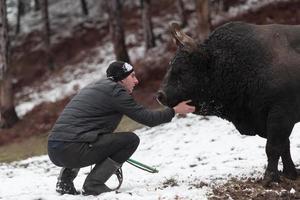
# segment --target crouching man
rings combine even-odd
[[[131,94],[134,88],[138,83],[133,67],[126,62],[116,61],[111,63],[107,69],[107,78],[95,82],[80,90],[66,106],[53,127],[48,138],[48,153],[49,157],[54,164],[62,168],[56,186],[56,191],[61,194],[80,194],[74,187],[73,181],[77,175],[80,168],[95,164],[95,166],[86,178],[83,185],[83,194],[90,195],[98,195],[104,192],[113,191],[104,184],[112,175],[120,173],[121,166],[135,151],[139,144],[139,140],[138,136],[131,132],[127,132],[113,133],[124,114],[132,119],[142,124],[152,127],[163,123],[170,122],[176,113],[185,114],[196,111],[194,107],[187,105],[187,102],[182,102],[173,108],[167,108],[157,111],[147,109],[136,103]]]

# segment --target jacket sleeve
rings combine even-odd
[[[174,116],[175,114],[174,109],[172,108],[166,108],[162,110],[154,111],[147,109],[141,105],[137,104],[135,100],[133,98],[126,90],[122,88],[122,89],[119,88],[118,90],[114,92],[113,97],[113,102],[112,102],[117,111],[126,115],[139,123],[152,127],[163,123],[170,122]]]

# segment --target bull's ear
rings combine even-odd
[[[186,51],[187,50],[189,52],[196,50],[197,46],[196,42],[190,37],[184,33],[179,29],[181,29],[180,26],[178,22],[170,22],[169,27],[169,28],[174,40],[175,40],[177,45],[182,45]]]

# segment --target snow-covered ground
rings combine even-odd
[[[55,199],[60,200],[92,199],[123,200],[148,200],[163,199],[170,200],[174,199],[189,200],[199,200],[206,199],[211,192],[211,186],[222,183],[227,180],[234,177],[240,179],[244,177],[262,177],[265,167],[266,161],[266,157],[264,149],[265,143],[265,139],[255,136],[243,136],[238,133],[232,124],[216,117],[210,117],[208,121],[201,117],[190,114],[185,118],[174,118],[171,123],[166,124],[151,128],[143,128],[135,131],[140,136],[141,142],[137,150],[131,158],[152,166],[158,169],[159,173],[153,174],[146,172],[132,166],[127,163],[123,164],[124,181],[119,193],[112,192],[102,194],[98,196],[86,196],[58,195],[55,191],[56,179],[59,173],[60,168],[53,165],[46,155],[39,157],[34,157],[23,161],[0,165],[0,178],[1,182],[0,193],[0,199],[7,200],[32,200],[36,199],[51,200]],[[295,163],[299,164],[300,160],[299,156],[300,150],[300,126],[295,126],[291,138],[291,150]],[[76,187],[80,190],[86,175],[90,171],[90,166],[81,170],[74,182]],[[116,178],[112,177],[109,181],[109,186],[116,186],[117,182]],[[201,184],[208,186],[199,187]]]

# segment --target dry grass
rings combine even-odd
[[[47,147],[46,143],[47,139],[47,135],[45,134],[41,134],[43,135],[33,136],[29,137],[28,139],[0,146],[0,162],[10,162],[25,159],[33,156],[42,155],[47,153]]]

